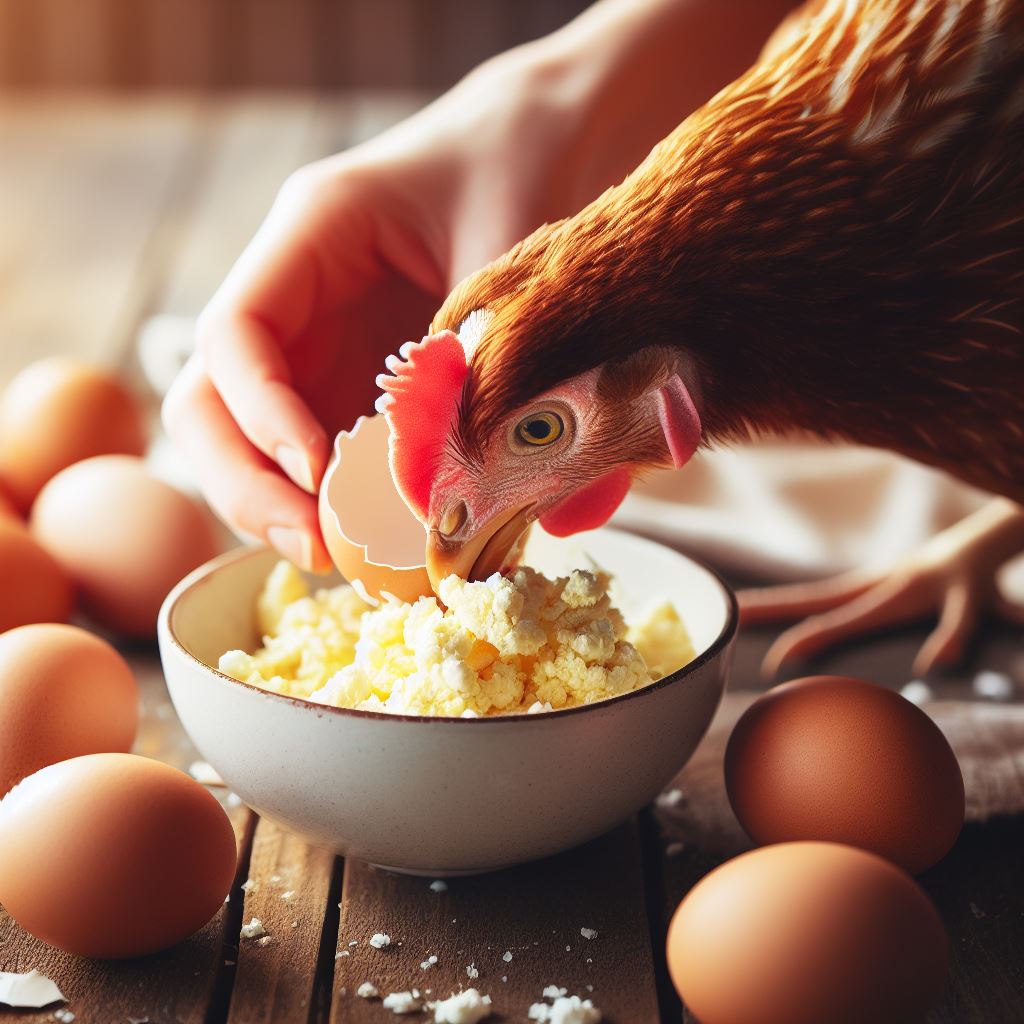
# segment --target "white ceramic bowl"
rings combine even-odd
[[[653,603],[672,599],[686,622],[699,655],[691,664],[646,688],[592,705],[543,714],[467,719],[406,716],[333,708],[268,692],[234,680],[214,668],[222,651],[258,647],[254,600],[277,556],[266,549],[241,549],[218,558],[190,574],[168,596],[159,618],[159,643],[170,694],[186,730],[202,754],[247,804],[316,844],[399,871],[436,875],[483,872],[559,852],[605,832],[649,802],[690,757],[710,722],[726,682],[737,621],[735,598],[719,578],[696,562],[650,541],[607,528],[560,542],[537,531],[527,546],[525,562],[552,575],[596,563],[617,578],[614,599],[629,619]]]

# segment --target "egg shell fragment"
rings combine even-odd
[[[31,527],[34,537],[50,551],[77,584],[86,610],[100,623],[127,636],[146,638],[154,635],[159,608],[168,591],[186,574],[215,555],[220,549],[211,517],[200,505],[173,487],[151,475],[140,458],[112,455],[84,460],[58,473],[43,489],[32,508]]]
[[[169,947],[201,928],[222,906],[236,870],[236,844],[232,825],[214,797],[185,773],[160,762],[129,754],[101,753],[71,759],[46,767],[22,781],[0,803],[0,903],[25,929],[42,940],[73,954],[101,958],[120,958],[144,955]]]
[[[667,937],[667,965],[680,997],[703,1024],[922,1024],[941,992],[947,971],[948,947],[942,924],[930,901],[909,876],[888,861],[865,851],[832,843],[800,842],[768,846],[739,856],[708,874],[690,892],[674,913]]]
[[[964,785],[958,762],[944,735],[926,713],[896,692],[858,680],[821,675],[776,686],[757,700],[741,717],[730,736],[725,759],[726,788],[735,814],[749,835],[760,844],[806,839],[845,843],[876,852],[915,874],[937,863],[953,846],[964,820],[965,800]]]
[[[12,518],[0,518],[0,632],[32,623],[43,622],[63,622],[70,616],[74,603],[74,589],[70,578],[53,556],[32,537],[24,524]]]
[[[35,624],[13,629],[0,636],[0,796],[25,777],[48,765],[81,755],[104,752],[129,752],[134,741],[138,719],[138,689],[132,671],[119,653],[102,639],[74,626],[55,624]]]
[[[324,541],[334,563],[344,577],[375,600],[386,592],[410,603],[433,592],[425,566],[426,530],[405,503],[395,485],[388,461],[388,427],[384,416],[361,417],[351,430],[337,434],[333,456],[324,477],[319,496],[319,518]]]
[[[26,512],[42,486],[59,471],[72,464],[92,456],[115,453],[142,455],[146,436],[140,404],[114,373],[65,357],[53,357],[29,365],[12,380],[0,398],[0,477],[19,508]]]

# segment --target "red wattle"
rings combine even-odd
[[[688,462],[699,445],[701,436],[701,422],[693,402],[680,376],[675,373],[657,394],[659,420],[675,468],[680,468]]]
[[[540,517],[540,522],[545,531],[555,536],[566,536],[603,525],[617,509],[629,490],[632,480],[630,469],[623,465],[610,471],[574,493]]]

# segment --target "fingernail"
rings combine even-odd
[[[298,567],[307,571],[312,571],[313,567],[312,550],[312,540],[307,533],[295,528],[274,526],[267,529],[267,539],[274,548],[287,559]]]
[[[312,468],[308,460],[295,448],[285,445],[279,445],[275,450],[275,459],[291,480],[304,490],[310,493],[315,493],[316,489],[314,481]]]

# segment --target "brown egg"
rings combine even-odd
[[[154,634],[159,607],[169,590],[187,573],[216,554],[219,547],[210,514],[190,498],[150,474],[141,459],[125,456],[101,456],[75,464],[60,472],[44,488],[32,509],[31,522],[32,535],[52,553],[75,582],[88,612],[102,624],[129,636],[146,637]]]
[[[140,405],[115,374],[68,358],[49,358],[26,367],[10,383],[0,398],[0,475],[16,504],[26,511],[43,485],[60,470],[87,457],[109,453],[142,454],[146,442]]]
[[[674,913],[667,937],[667,960],[671,977],[684,1003],[705,1024],[921,1024],[942,990],[947,968],[947,942],[940,919],[926,896],[902,870],[871,853],[838,844],[802,842],[769,846],[742,855],[717,868],[694,887]]]
[[[777,686],[758,699],[740,719],[731,735],[725,758],[725,779],[731,805],[744,829],[759,844],[805,839],[836,841],[872,850],[916,874],[940,860],[954,844],[964,819],[965,800],[963,779],[955,756],[941,731],[922,710],[895,692],[865,682],[838,677],[813,677]]]
[[[360,417],[351,431],[338,433],[333,456],[322,483],[319,499],[320,525],[328,551],[343,576],[375,600],[385,592],[409,602],[433,593],[424,563],[426,542],[425,529],[405,503],[394,484],[388,460],[388,429],[384,416]]]
[[[19,521],[0,517],[0,632],[35,622],[63,622],[71,615],[74,599],[73,586],[68,576],[54,558],[31,537],[26,526]]]
[[[0,797],[24,777],[47,765],[84,754],[129,751],[135,738],[138,716],[138,695],[135,679],[127,663],[109,644],[84,630],[69,625],[31,624],[0,635]]]
[[[0,489],[0,519],[11,519],[17,521],[21,521],[21,516],[20,512],[16,507],[12,498],[8,496],[4,490]]]
[[[0,903],[29,932],[52,945],[80,956],[119,958],[149,954],[177,943],[203,926],[223,904],[237,865],[233,827],[215,798],[201,784],[166,764],[129,754],[103,753],[74,758],[44,768],[13,788],[0,804]]]

